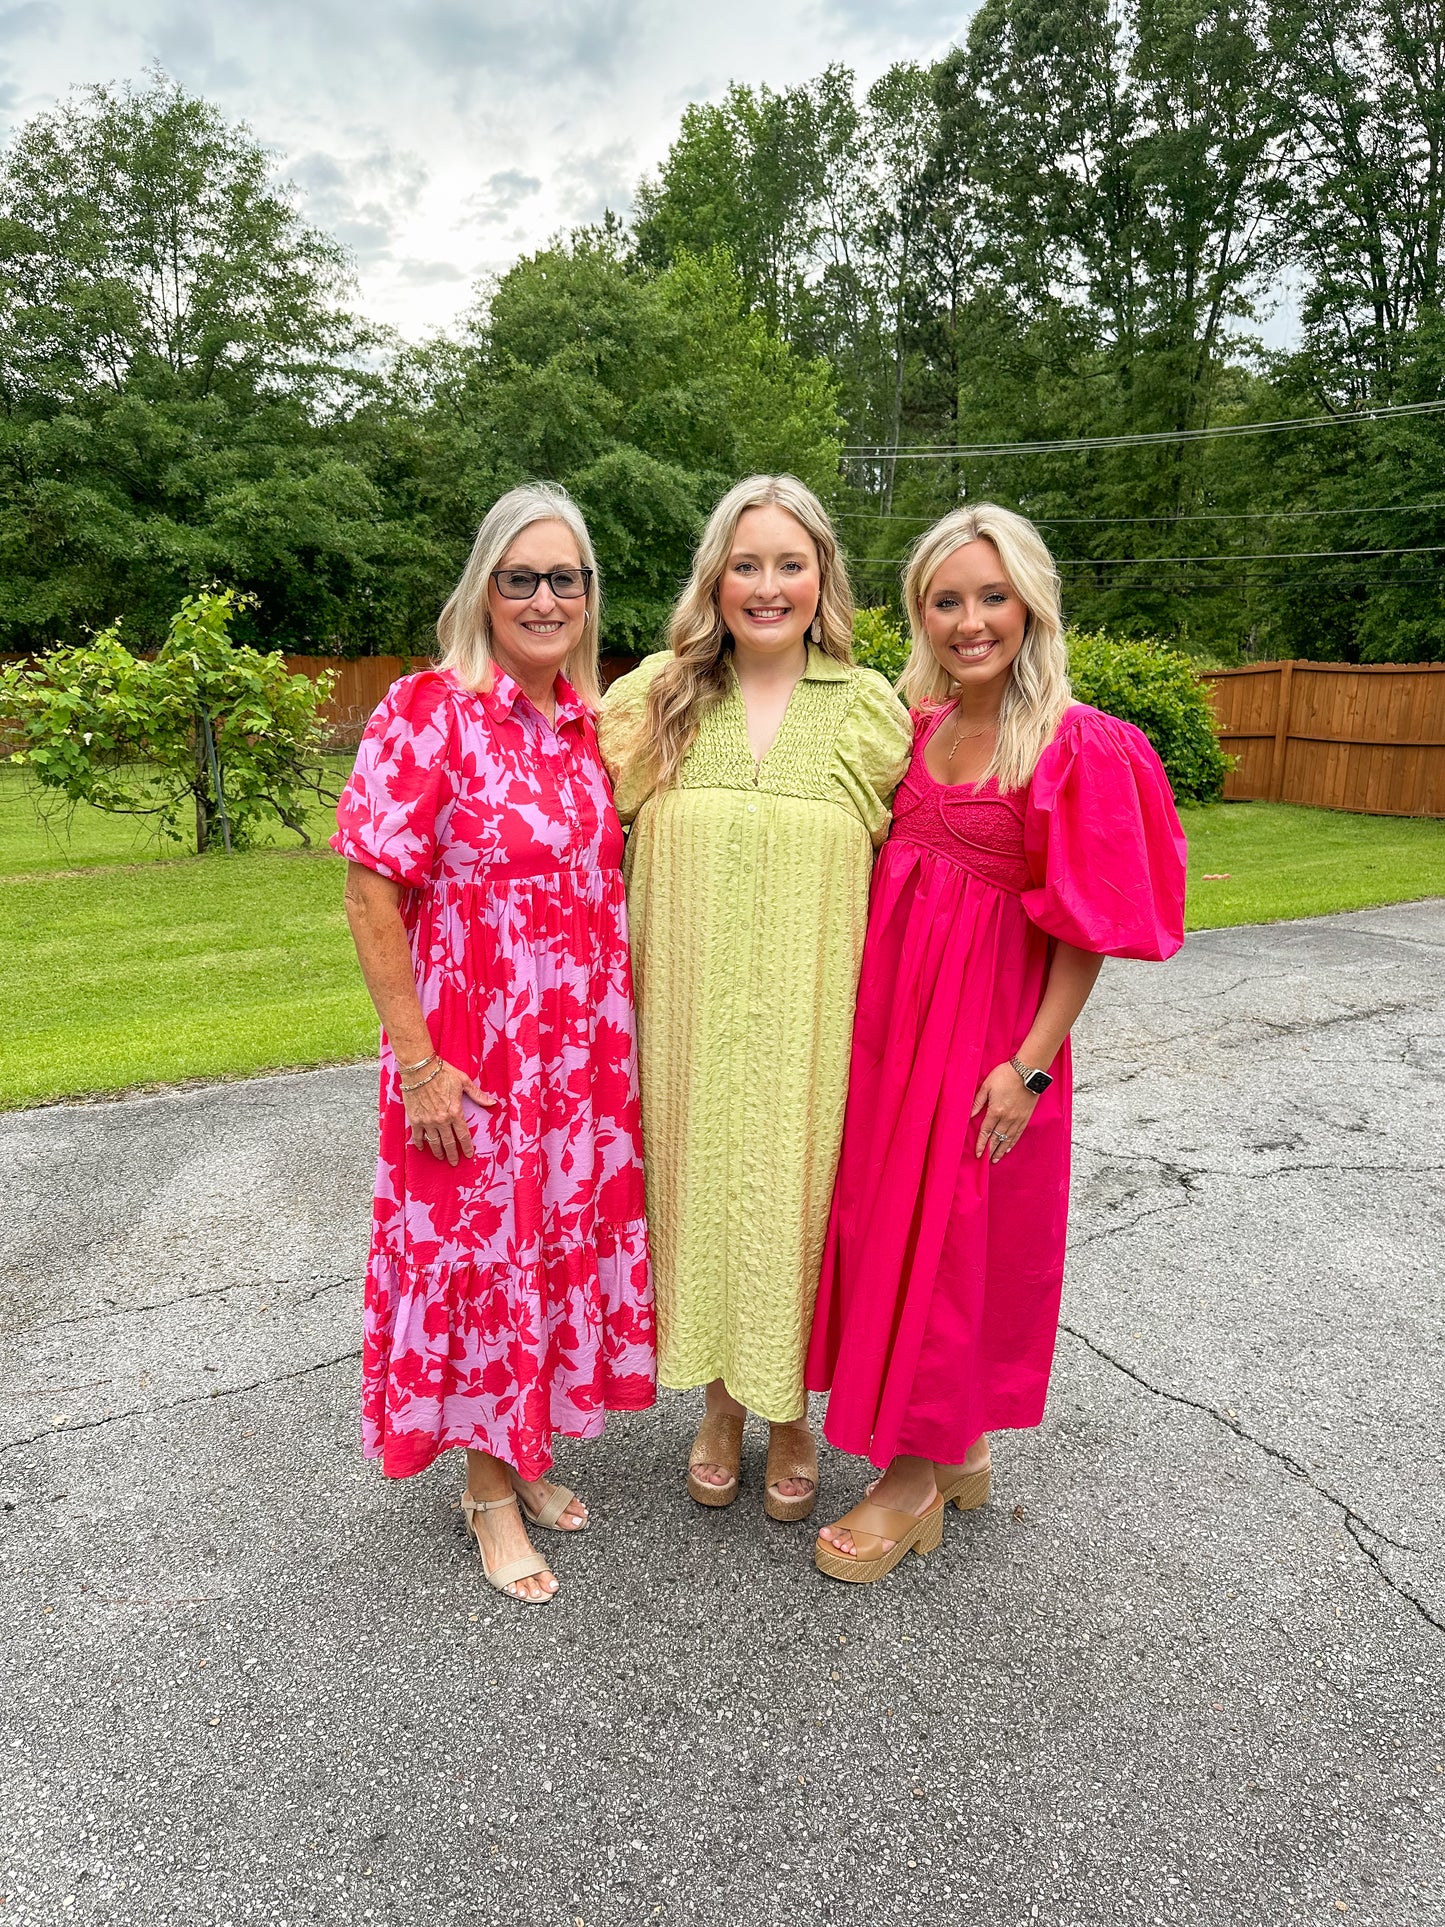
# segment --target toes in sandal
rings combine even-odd
[[[855,1550],[852,1556],[841,1553],[820,1538],[815,1544],[815,1564],[822,1573],[846,1582],[869,1583],[886,1575],[912,1550],[922,1557],[938,1547],[942,1537],[944,1504],[941,1494],[920,1517],[865,1500],[834,1523],[850,1533]],[[884,1538],[895,1540],[891,1549],[883,1550]]]
[[[812,1434],[790,1427],[774,1427],[771,1432],[765,1477],[764,1511],[771,1519],[785,1522],[803,1519],[815,1508],[818,1491],[818,1468],[816,1443]],[[775,1487],[787,1480],[810,1480],[810,1489],[805,1495],[785,1496],[775,1491]]]
[[[460,1506],[467,1519],[469,1531],[481,1557],[487,1582],[494,1589],[519,1603],[530,1605],[549,1603],[556,1593],[544,1592],[535,1597],[511,1592],[507,1589],[521,1580],[551,1572],[547,1560],[534,1552],[505,1562],[495,1569],[487,1567],[485,1552],[475,1529],[475,1515],[498,1510],[519,1503],[515,1493],[499,1500],[488,1502],[476,1501],[464,1493]]]
[[[547,1498],[533,1511],[525,1493],[517,1491],[518,1504],[530,1525],[569,1532],[585,1531],[588,1522],[584,1519],[580,1524],[564,1526],[561,1522],[568,1507],[576,1498],[576,1494],[566,1486],[552,1485]]]
[[[687,1486],[692,1499],[706,1507],[724,1507],[732,1504],[738,1495],[743,1425],[741,1414],[706,1414],[693,1442],[690,1453]],[[704,1464],[718,1466],[731,1474],[722,1485],[711,1484],[698,1477],[695,1468]]]
[[[961,1512],[979,1508],[987,1504],[991,1488],[991,1462],[986,1462],[981,1468],[960,1473],[948,1483],[938,1482],[940,1496],[945,1506],[951,1503]]]

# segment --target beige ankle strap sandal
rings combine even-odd
[[[815,1564],[824,1574],[847,1582],[867,1583],[887,1575],[911,1550],[923,1557],[941,1544],[945,1506],[941,1496],[920,1516],[882,1506],[865,1500],[833,1523],[849,1532],[855,1549],[851,1556],[840,1552],[819,1538],[815,1545]],[[882,1545],[885,1539],[895,1541],[887,1551]]]
[[[738,1494],[744,1420],[740,1414],[706,1414],[696,1435],[690,1453],[687,1485],[691,1498],[707,1507],[725,1507],[733,1503]],[[697,1476],[695,1468],[704,1464],[717,1465],[730,1475],[724,1484],[712,1485]]]
[[[475,1500],[465,1492],[460,1502],[461,1509],[466,1516],[469,1530],[482,1560],[485,1577],[491,1587],[519,1603],[531,1605],[549,1604],[555,1593],[543,1593],[535,1597],[509,1591],[509,1587],[524,1579],[550,1573],[550,1568],[546,1559],[533,1552],[505,1562],[495,1569],[488,1568],[485,1553],[475,1527],[475,1514],[495,1511],[519,1504],[515,1492],[502,1499],[488,1502]]]
[[[576,1494],[566,1486],[555,1485],[537,1510],[533,1511],[526,1495],[518,1491],[516,1496],[521,1509],[530,1524],[539,1527],[570,1532],[585,1531],[588,1522],[584,1520],[578,1525],[562,1526],[561,1521],[568,1508],[576,1499]]]

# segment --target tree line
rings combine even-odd
[[[249,641],[311,652],[422,651],[481,514],[501,489],[533,475],[565,481],[590,517],[608,587],[607,645],[634,652],[654,646],[704,513],[724,486],[753,468],[790,468],[835,508],[865,602],[895,602],[899,558],[928,520],[961,500],[990,496],[1035,517],[1059,558],[1070,616],[1084,628],[1162,637],[1213,660],[1289,655],[1381,661],[1445,658],[1441,256],[1445,201],[1445,38],[1439,5],[1389,0],[1078,0],[984,0],[963,42],[935,64],[897,64],[865,91],[839,66],[794,89],[734,86],[721,102],[689,107],[659,173],[639,186],[631,219],[579,230],[515,264],[450,332],[405,344],[359,319],[343,250],[306,224],[253,135],[165,80],[81,94],[21,127],[0,159],[0,649],[66,642],[117,619],[136,643],[159,637],[183,595],[215,582],[244,594]],[[1297,317],[1287,348],[1261,332],[1282,293]]]

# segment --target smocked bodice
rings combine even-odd
[[[1020,896],[1033,882],[1025,854],[1024,817],[1027,790],[1001,793],[995,783],[940,785],[927,768],[922,749],[931,730],[921,732],[913,762],[895,797],[890,843],[920,846],[995,887]]]

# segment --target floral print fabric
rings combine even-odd
[[[498,1101],[488,1109],[463,1098],[475,1156],[456,1165],[411,1146],[394,1055],[382,1036],[380,1146],[363,1324],[363,1446],[390,1477],[415,1474],[452,1446],[489,1450],[530,1480],[549,1470],[552,1433],[596,1437],[608,1411],[645,1409],[656,1396],[652,1285],[644,1211],[634,1013],[621,864],[623,840],[586,706],[559,678],[554,728],[504,673],[481,695],[464,690],[448,673],[426,672],[398,682],[372,718],[338,809],[337,852],[398,883],[422,1007],[437,1051]]]

